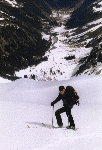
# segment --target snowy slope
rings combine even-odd
[[[40,81],[38,82],[33,80],[27,79],[20,79],[10,83],[1,83],[0,86],[0,145],[0,150],[60,150],[98,150],[102,149],[102,108],[102,76],[94,76],[90,78],[89,76],[79,76],[79,77],[64,81],[57,81],[49,82]],[[58,88],[60,84],[65,86],[70,85],[74,86],[77,92],[80,97],[80,106],[74,106],[72,110],[73,117],[77,128],[80,128],[76,131],[73,131],[61,129],[51,129],[52,112],[52,108],[49,103],[55,99],[58,94]],[[62,114],[62,118],[63,120],[64,126],[67,125],[67,118],[65,114]],[[55,110],[63,106],[61,101],[55,105]],[[54,118],[54,125],[57,126],[55,115]],[[46,127],[42,126],[42,122],[46,124]]]

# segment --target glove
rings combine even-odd
[[[54,104],[55,103],[51,102],[51,106],[54,106]]]

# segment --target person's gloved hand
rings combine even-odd
[[[55,103],[51,102],[51,106],[54,106],[54,104]]]

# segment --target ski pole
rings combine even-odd
[[[68,116],[68,127],[69,125],[69,114]]]
[[[52,128],[53,126],[53,115],[54,111],[54,107],[53,105],[52,117]]]

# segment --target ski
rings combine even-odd
[[[76,131],[79,129],[77,128],[70,128],[69,126],[63,127],[58,127],[54,126],[51,128],[56,129],[67,129],[71,130]]]
[[[66,125],[66,129],[70,129],[76,131],[78,128],[67,126]]]
[[[65,129],[66,131],[68,128],[70,130],[76,131],[78,128],[70,128],[70,126],[63,126],[63,127],[59,127],[59,126],[51,126],[50,124],[45,124],[45,123],[36,123],[36,122],[32,123],[32,126],[31,125],[27,125],[27,128],[39,128],[39,127],[49,128],[49,129]],[[35,124],[35,125],[34,125]]]

